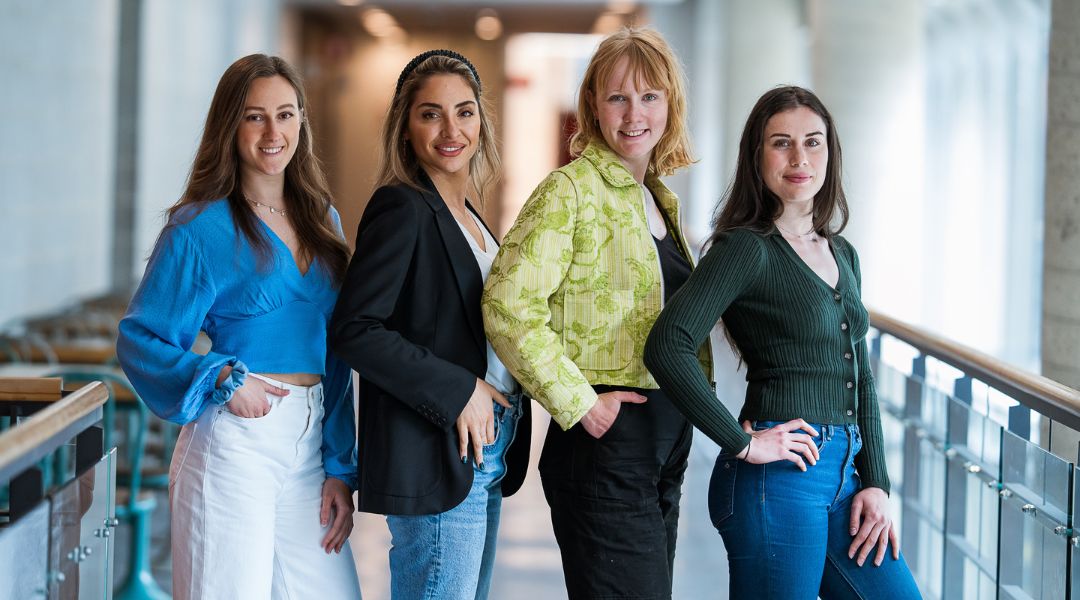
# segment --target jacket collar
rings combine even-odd
[[[590,162],[601,175],[607,184],[612,187],[623,187],[636,186],[637,183],[632,174],[620,160],[617,154],[613,151],[601,140],[592,140],[580,155]]]
[[[616,153],[612,150],[601,140],[593,140],[586,147],[580,156],[589,161],[599,173],[608,186],[619,188],[637,186],[637,182],[630,171],[621,161]],[[655,172],[651,170],[646,173],[644,184],[657,199],[661,207],[670,214],[678,210],[678,199],[674,193],[670,191]]]

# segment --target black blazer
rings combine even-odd
[[[473,392],[477,378],[483,379],[487,369],[486,341],[480,308],[483,280],[472,250],[447,206],[427,176],[422,176],[424,192],[404,185],[385,186],[375,191],[359,223],[354,253],[329,327],[331,349],[359,374],[359,511],[386,514],[433,514],[453,508],[466,498],[473,481],[472,445],[468,465],[461,462],[455,421]],[[501,484],[506,497],[519,489],[526,472],[531,428],[528,401],[522,401],[524,413],[515,440],[507,454],[507,473]]]

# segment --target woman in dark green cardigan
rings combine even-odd
[[[813,92],[797,87],[782,87],[768,91],[752,109],[742,136],[735,180],[716,219],[709,252],[657,320],[646,345],[644,361],[661,386],[690,421],[721,446],[710,486],[710,514],[729,551],[731,597],[800,598],[919,598],[919,592],[900,553],[888,506],[889,487],[878,408],[865,340],[869,319],[860,297],[860,270],[856,250],[839,234],[847,222],[848,210],[841,184],[841,151],[831,116]],[[738,420],[718,402],[695,352],[721,317],[730,341],[747,365],[748,392]]]

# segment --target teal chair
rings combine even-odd
[[[110,396],[103,410],[104,444],[106,449],[113,447],[115,438],[116,414],[122,410],[127,418],[123,448],[118,448],[118,457],[126,463],[125,477],[117,476],[118,490],[116,508],[116,518],[131,525],[131,541],[127,578],[117,589],[114,598],[118,600],[171,600],[171,596],[161,589],[152,577],[150,555],[150,520],[158,502],[153,495],[143,493],[143,468],[147,434],[151,413],[125,378],[107,370],[96,371],[58,369],[49,376],[62,377],[65,383],[76,382],[103,381],[109,390]],[[117,403],[116,389],[125,389],[135,398],[135,402]],[[121,487],[126,488],[126,499],[120,492]]]

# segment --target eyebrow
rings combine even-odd
[[[417,105],[417,107],[427,107],[439,109],[442,109],[442,106],[436,103],[428,102],[424,102]],[[455,108],[459,108],[468,105],[474,105],[477,103],[473,100],[466,100],[455,105]]]
[[[769,136],[770,138],[777,137],[791,137],[791,135],[786,133],[775,133]],[[818,136],[822,136],[825,134],[819,131],[815,131],[805,135],[804,137],[809,137],[817,135]]]
[[[280,110],[288,108],[296,109],[294,105],[290,103],[287,103],[282,105],[278,106],[276,110]],[[248,111],[255,110],[262,111],[266,110],[262,107],[254,106],[248,106],[243,110]]]

